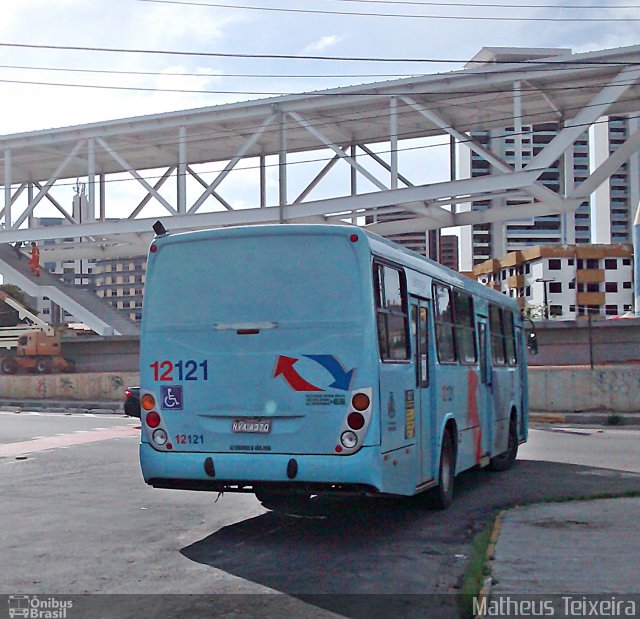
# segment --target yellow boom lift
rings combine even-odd
[[[0,371],[4,374],[15,374],[20,371],[46,374],[53,371],[68,372],[75,372],[75,364],[72,360],[62,356],[60,334],[50,325],[39,318],[14,299],[0,290],[0,299],[17,311],[20,320],[26,320],[29,324],[0,328],[0,348],[6,351],[0,359]]]

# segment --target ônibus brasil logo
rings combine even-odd
[[[9,618],[42,619],[67,619],[68,616],[67,611],[73,607],[73,602],[70,600],[62,600],[51,596],[43,597],[39,597],[36,595],[10,595],[8,599],[9,613]]]

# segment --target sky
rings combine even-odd
[[[357,0],[244,0],[171,2],[154,0],[4,0],[0,32],[0,135],[214,105],[269,96],[392,79],[398,76],[440,72],[462,68],[461,62],[349,62],[328,60],[236,58],[196,55],[200,53],[248,54],[440,60],[468,60],[484,46],[563,47],[579,52],[638,44],[640,0],[508,0],[484,2],[448,2]],[[177,54],[54,49],[60,46],[182,52]],[[432,149],[429,154],[433,168],[443,175],[448,168],[445,156]],[[229,199],[238,206],[249,205],[252,198],[233,188]],[[124,185],[115,190],[127,201],[132,185]]]

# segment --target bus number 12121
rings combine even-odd
[[[208,380],[208,365],[206,360],[199,363],[194,360],[190,360],[174,362],[166,360],[161,361],[156,361],[150,364],[154,374],[154,381],[166,382],[170,382],[174,381],[174,370],[177,372],[177,381],[185,381]]]

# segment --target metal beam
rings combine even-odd
[[[12,189],[12,172],[11,149],[5,149],[4,154],[4,172],[5,176],[4,197],[4,213],[5,229],[8,229],[12,227],[12,197],[11,193]]]
[[[383,206],[410,206],[430,200],[455,196],[466,196],[459,201],[466,201],[468,196],[489,191],[501,191],[527,186],[535,177],[535,172],[524,172],[460,180],[415,187],[313,201],[285,207],[284,214],[287,220],[298,220],[343,212],[360,211],[370,211]],[[276,207],[256,208],[219,212],[172,216],[167,227],[173,230],[181,230],[232,225],[240,225],[278,222],[280,209]],[[158,218],[97,222],[75,225],[73,236],[94,236],[101,237],[129,232],[147,232]],[[46,228],[0,231],[0,243],[52,239],[69,236],[69,228],[65,226],[51,226]]]
[[[632,134],[586,179],[571,192],[569,198],[579,200],[587,198],[622,165],[630,159],[632,155],[640,149],[640,129]]]
[[[291,111],[289,114],[294,119],[320,142],[332,150],[342,159],[346,161],[349,165],[360,173],[379,189],[384,190],[389,188],[351,157],[344,152],[341,148],[334,144],[315,127],[300,115],[299,113]]]
[[[486,148],[479,144],[469,136],[460,132],[456,129],[448,122],[432,110],[427,110],[409,97],[402,97],[403,100],[427,119],[437,125],[467,147],[477,154],[481,156],[492,165],[501,173],[512,173],[513,169],[509,164]],[[555,205],[560,211],[563,207],[560,197],[552,191],[541,185],[533,184],[525,190],[532,196],[541,201]],[[538,170],[538,177],[545,171],[543,170]]]
[[[145,196],[139,203],[133,211],[128,215],[128,219],[134,219],[152,199],[152,195],[149,191]],[[157,192],[161,187],[170,177],[176,169],[175,167],[170,167],[157,181],[154,186],[154,190]]]
[[[199,183],[206,189],[209,185],[202,177],[189,166],[187,166],[187,170],[190,175]],[[228,210],[233,210],[232,205],[225,200],[218,192],[212,190],[211,195],[217,200]]]
[[[126,160],[113,149],[110,146],[104,139],[97,137],[96,140],[99,145],[117,162],[128,172],[141,183],[149,193],[159,201],[162,206],[171,214],[177,214],[177,210],[148,183]]]
[[[266,129],[271,125],[276,116],[273,112],[265,119],[257,130],[242,146],[224,169],[203,193],[188,211],[188,214],[196,213],[205,201],[233,169],[238,162],[244,157],[257,142]]]
[[[180,125],[178,129],[178,156],[177,179],[177,207],[178,213],[186,213],[187,209],[186,205],[187,201],[186,193],[187,155],[186,128],[184,125]]]
[[[48,193],[46,193],[45,197],[71,224],[75,224],[79,223],[73,216],[73,215],[66,210],[55,198]],[[41,184],[34,180],[33,184],[38,190],[42,190],[43,188]]]
[[[573,118],[565,121],[565,126],[544,149],[530,160],[525,169],[529,170],[538,169],[541,173],[553,164],[565,151],[571,145],[595,122],[602,116],[606,115],[611,106],[640,79],[640,69],[634,66],[625,68],[606,86]]]
[[[321,181],[341,158],[336,154],[321,170],[299,195],[293,202],[293,204],[300,204]],[[346,148],[342,148],[343,152],[346,151]]]
[[[12,226],[14,228],[19,228],[20,226],[34,210],[37,205],[48,192],[58,178],[61,172],[66,166],[76,155],[85,142],[79,140],[65,158],[59,165],[54,172],[20,216]]]

